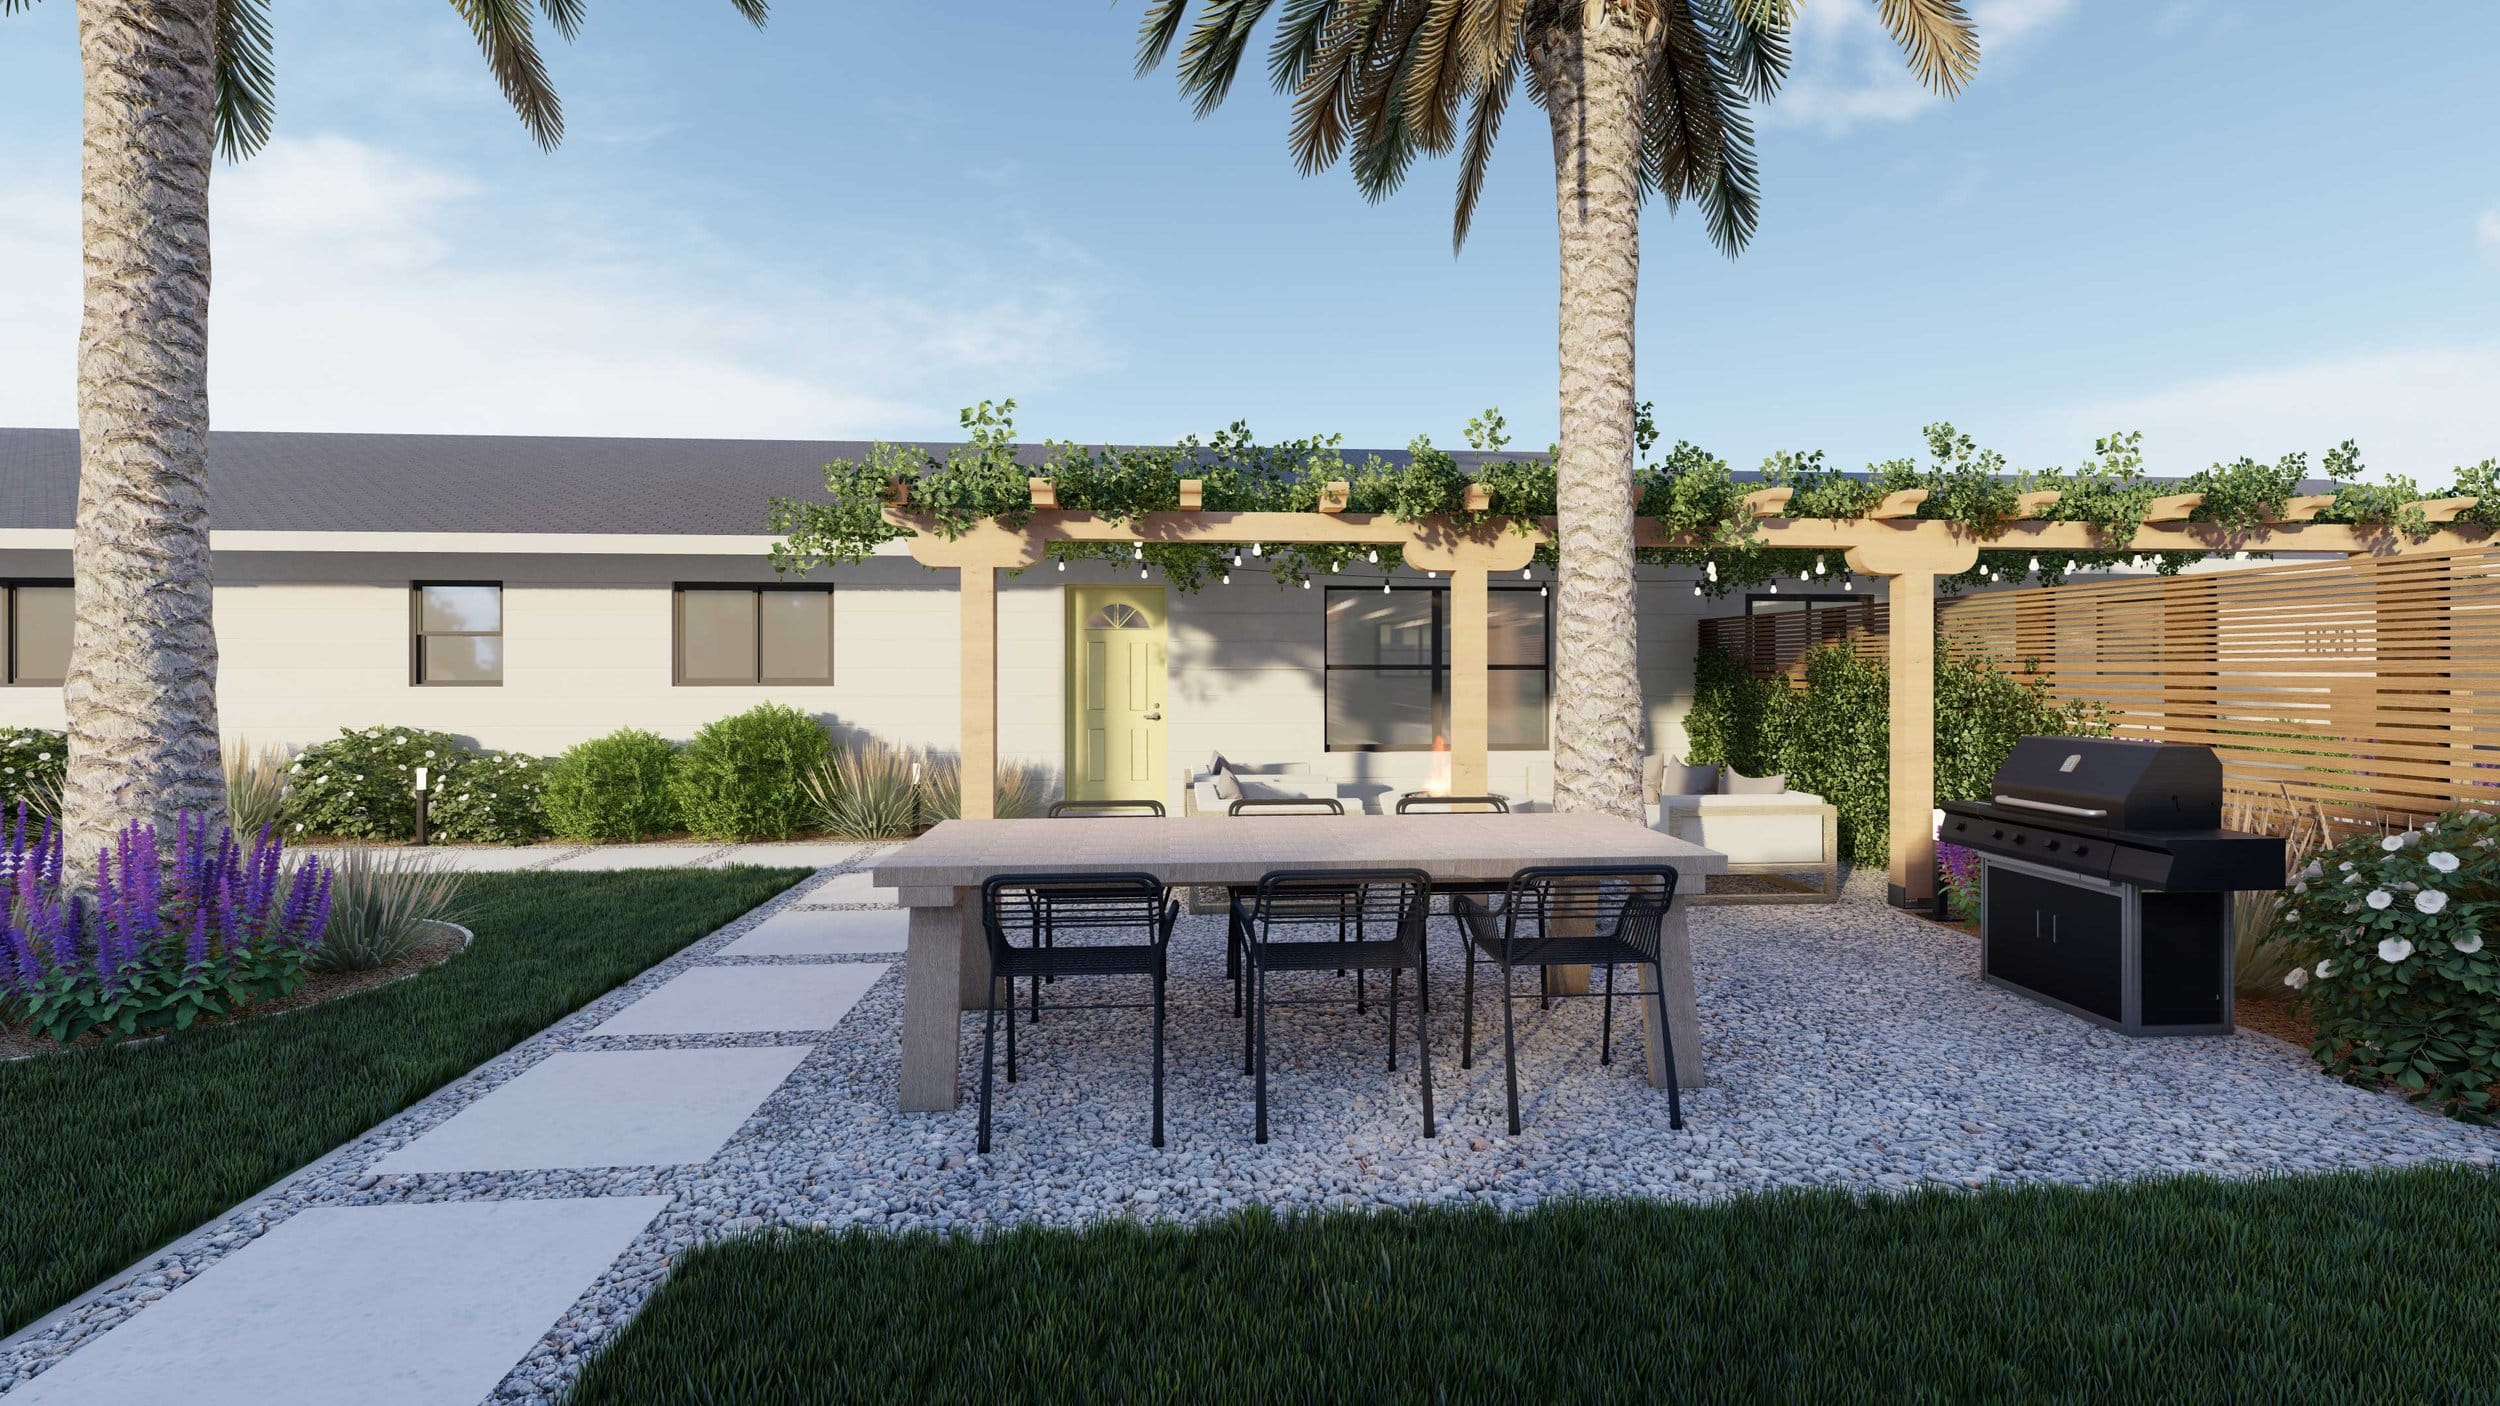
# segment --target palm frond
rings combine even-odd
[[[1297,90],[1344,0],[1289,0],[1269,51],[1269,71],[1272,84],[1279,93]]]
[[[542,11],[559,36],[569,42],[577,38],[586,13],[586,0],[541,0]]]
[[[770,11],[769,0],[729,0],[732,7],[755,27],[761,28],[767,23]]]
[[[1505,56],[1501,67],[1483,78],[1474,95],[1462,156],[1453,227],[1453,254],[1463,249],[1484,183],[1496,137],[1521,62],[1515,47]]]
[[[1716,14],[1705,17],[1711,28],[1722,36],[1722,47],[1728,65],[1751,100],[1764,103],[1773,98],[1787,74],[1792,57],[1788,28],[1782,25],[1754,22],[1744,14],[1744,0],[1739,0],[1735,9],[1719,9]]]
[[[1162,62],[1186,15],[1187,0],[1151,0],[1140,23],[1138,56],[1135,65],[1135,73],[1142,78]]]
[[[1949,96],[1957,93],[1976,73],[1981,52],[1976,31],[1960,0],[1878,0],[1881,17],[1910,62],[1911,69],[1921,82]]]
[[[1724,54],[1722,44],[1685,0],[1669,0],[1661,6],[1662,30],[1643,89],[1640,178],[1643,190],[1662,195],[1672,208],[1689,198],[1702,204],[1714,243],[1731,256],[1749,240],[1759,220],[1759,181],[1745,96]]]
[[[524,0],[453,0],[454,7],[471,27],[499,87],[531,135],[542,148],[553,148],[562,138],[561,106],[536,45],[531,11]]]
[[[1403,110],[1401,119],[1423,151],[1444,152],[1455,142],[1459,109],[1469,89],[1465,68],[1466,46],[1455,35],[1462,7],[1456,0],[1437,0],[1423,6],[1399,80],[1396,101]]]
[[[1367,42],[1376,22],[1390,6],[1392,0],[1352,0],[1334,11],[1296,91],[1288,143],[1298,170],[1307,176],[1332,166],[1340,156],[1355,121],[1355,96]]]
[[[1203,118],[1226,98],[1247,48],[1250,34],[1274,0],[1208,0],[1182,51],[1179,66],[1182,91],[1193,99],[1194,110]]]
[[[34,0],[0,0],[0,16],[17,13],[31,8]]]
[[[266,0],[217,0],[214,15],[214,86],[216,140],[228,160],[241,160],[264,146],[272,133],[274,120],[274,36]]]

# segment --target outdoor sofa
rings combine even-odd
[[[1836,902],[1840,883],[1836,809],[1817,794],[1787,790],[1784,777],[1751,778],[1722,765],[1684,765],[1677,759],[1652,754],[1644,759],[1642,780],[1646,819],[1653,829],[1728,855],[1728,874],[1773,879],[1772,888],[1693,896],[1695,902]]]

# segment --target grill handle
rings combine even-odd
[[[2110,812],[2105,808],[2086,808],[1997,794],[1992,797],[1995,804],[2088,819],[2106,819]]]

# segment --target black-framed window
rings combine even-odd
[[[1399,587],[1388,590],[1332,589],[1327,592],[1325,658],[1325,748],[1331,751],[1426,751],[1449,732],[1449,593],[1446,588]],[[1494,750],[1541,750],[1548,745],[1548,701],[1550,689],[1550,601],[1537,589],[1495,588],[1488,593],[1489,739]]]
[[[421,686],[499,686],[503,680],[503,588],[501,582],[414,582],[411,592],[412,648],[412,683]]]
[[[73,631],[73,594],[71,581],[45,579],[0,581],[0,676],[9,686],[58,687],[65,682]]]
[[[674,593],[673,680],[679,686],[748,685],[831,685],[834,681],[834,631],[833,588],[828,585],[679,584]]]
[[[1873,603],[1872,595],[1841,593],[1793,593],[1753,592],[1746,596],[1747,616],[1784,614],[1867,606]]]

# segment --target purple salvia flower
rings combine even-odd
[[[210,954],[210,938],[207,912],[203,909],[198,912],[193,921],[185,950],[185,963],[187,972],[197,972],[208,967]]]

